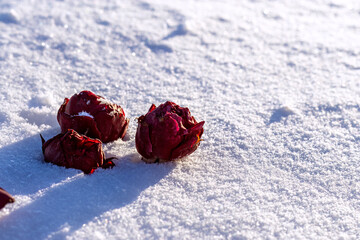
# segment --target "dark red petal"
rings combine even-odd
[[[0,188],[0,209],[2,209],[6,204],[15,202],[15,200],[9,193],[4,190],[5,189]]]
[[[59,134],[51,139],[45,142],[42,147],[43,148],[44,158],[46,162],[50,162],[60,166],[63,166],[67,168],[73,168],[82,170],[85,173],[91,173],[95,169],[103,165],[104,155],[102,148],[102,142],[96,139],[92,139],[83,135],[78,134],[75,130],[70,129],[63,133]]]
[[[148,113],[144,116],[141,116],[138,121],[139,124],[136,136],[136,146],[139,153],[144,157],[144,161],[149,162],[163,161],[167,161],[183,157],[195,151],[199,144],[201,135],[202,135],[204,122],[197,123],[195,119],[191,114],[188,108],[183,108],[172,102],[168,101],[155,108],[155,104],[151,106]]]
[[[115,166],[114,162],[110,159],[106,159],[103,165],[102,166],[103,169],[112,168]]]
[[[125,119],[125,123],[123,127],[121,132],[120,137],[122,140],[124,138],[128,128],[129,124],[129,119]]]
[[[143,156],[146,158],[153,158],[152,145],[152,144],[150,140],[150,136],[149,125],[144,121],[140,121],[141,117],[140,116],[139,121],[136,135],[136,139],[135,139],[137,151]]]
[[[185,136],[184,135],[184,140],[178,147],[174,149],[171,155],[171,159],[175,159],[184,157],[192,153],[196,150],[200,143],[200,139],[203,132],[203,126],[205,122],[203,121],[196,125],[191,129],[189,129],[189,134]]]
[[[101,134],[102,138],[100,138],[104,143],[112,141],[121,138],[125,135],[128,125],[129,120],[125,118],[120,111],[113,111],[112,113],[102,112],[98,112],[94,117],[94,119]]]
[[[156,122],[152,126],[152,131],[150,136],[151,142],[153,146],[153,154],[158,158],[164,160],[170,160],[171,153],[174,148],[179,145],[182,140],[182,136],[178,134],[180,128],[178,122],[170,115],[164,115],[166,116]]]
[[[203,126],[205,122],[206,121],[202,121],[202,122],[196,124],[196,125],[189,129],[189,132],[196,132],[203,131]]]
[[[63,135],[64,134],[59,134],[54,137],[43,143],[42,148],[44,156],[44,160],[47,162],[51,162],[57,165],[66,166],[66,159],[60,143],[60,140]]]
[[[80,112],[85,111],[91,114],[91,115],[96,111],[100,104],[98,100],[100,97],[89,91],[83,91],[78,94],[74,94],[69,100],[69,102],[66,106],[64,110],[64,112],[70,115],[75,115],[79,113]]]
[[[45,140],[41,134],[40,135],[42,143],[42,146],[45,142]]]

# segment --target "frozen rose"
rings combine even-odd
[[[73,129],[80,133],[93,138],[97,138],[106,143],[116,140],[125,136],[128,126],[129,120],[125,118],[125,114],[123,110],[119,105],[112,103],[101,97],[89,91],[83,91],[78,94],[73,95],[70,99],[66,98],[65,99],[58,112],[57,119],[61,127],[62,132],[65,132],[69,129]]]
[[[10,194],[0,187],[0,209],[2,209],[5,205],[9,203],[13,203],[15,200]]]
[[[157,107],[153,104],[146,115],[138,118],[138,126],[136,136],[136,147],[138,152],[143,156],[143,160],[150,163],[162,161],[169,161],[180,158],[190,154],[196,150],[200,143],[200,139],[203,132],[204,121],[198,123],[191,114],[188,108],[183,108],[172,102],[167,101],[167,102]]]
[[[83,135],[78,134],[75,130],[70,129],[64,133],[59,134],[52,138],[47,141],[46,142],[41,135],[42,143],[42,149],[44,156],[44,160],[51,163],[68,168],[73,168],[82,170],[84,173],[88,174],[93,173],[95,169],[99,167],[106,168],[114,166],[114,163],[109,159],[105,160],[101,141],[97,139],[93,139]]]

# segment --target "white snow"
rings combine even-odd
[[[3,0],[0,4],[0,185],[15,197],[16,203],[8,205],[0,211],[0,239],[360,239],[360,234],[360,5],[358,0],[303,0],[299,1],[237,0],[172,1],[158,0],[89,1]],[[125,141],[120,140],[104,145],[106,156],[117,156],[112,170],[99,169],[93,175],[85,175],[78,170],[62,168],[43,162],[39,132],[47,139],[61,132],[55,117],[63,99],[83,90],[90,90],[122,106],[131,121]],[[201,145],[193,154],[178,162],[161,164],[145,164],[135,149],[136,118],[146,113],[152,103],[158,105],[168,100],[189,108],[196,120],[205,122]]]
[[[18,14],[12,9],[9,10],[4,12],[0,11],[0,22],[2,22],[6,24],[18,24],[19,22],[19,17],[17,16]]]
[[[96,100],[100,103],[98,104],[112,104],[112,102],[111,101],[104,98],[99,98]]]
[[[94,118],[91,114],[85,111],[81,111],[83,112],[79,112],[76,116],[86,116],[92,118]]]

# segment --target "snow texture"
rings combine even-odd
[[[86,116],[92,118],[94,118],[91,114],[85,111],[81,111],[83,112],[79,112],[76,116]]]
[[[2,0],[0,4],[0,185],[15,197],[16,203],[8,205],[0,211],[0,239],[360,239],[360,2],[356,0],[303,0],[299,1],[237,0],[212,1],[117,0],[57,0]],[[83,90],[90,90],[122,106],[131,121],[125,141],[120,140],[104,145],[106,157],[115,157],[116,167],[110,170],[98,169],[93,175],[85,175],[77,170],[59,167],[43,162],[39,132],[47,139],[61,132],[55,117],[63,99]],[[146,113],[152,103],[158,105],[168,100],[189,108],[198,121],[205,121],[203,139],[197,151],[178,162],[159,164],[144,164],[135,148],[136,118]]]

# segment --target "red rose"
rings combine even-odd
[[[123,138],[125,135],[128,127],[129,119],[125,119],[125,114],[123,110],[120,106],[110,102],[99,96],[89,91],[83,91],[78,94],[73,95],[70,99],[66,98],[65,99],[58,112],[57,119],[61,127],[63,133],[67,131],[67,129],[73,129],[78,132],[86,135],[92,138],[98,138],[104,143],[113,141],[119,138]]]
[[[78,134],[75,130],[70,129],[64,133],[59,134],[45,142],[41,135],[43,144],[42,145],[42,149],[44,156],[44,160],[51,163],[68,168],[73,168],[82,170],[85,174],[93,173],[96,168],[101,167],[105,168],[109,167],[114,166],[113,162],[109,160],[104,160],[104,153],[102,149],[102,145],[101,141],[97,139],[93,139],[83,135]]]
[[[5,205],[9,203],[13,203],[15,200],[10,194],[0,187],[0,209],[2,209]]]
[[[196,150],[200,143],[200,138],[203,133],[203,126],[205,122],[203,121],[199,123],[192,117],[188,108],[183,108],[169,101],[157,107],[153,104],[146,115],[138,118],[138,126],[136,136],[136,147],[138,152],[144,157],[143,160],[147,162],[168,161],[183,157],[190,154]]]

